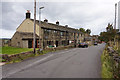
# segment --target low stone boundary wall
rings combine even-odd
[[[8,62],[13,61],[14,62],[19,60],[23,60],[28,57],[33,56],[34,56],[33,52],[22,52],[24,53],[14,54],[12,55],[2,54],[0,57],[2,57],[2,62]]]
[[[115,50],[111,47],[109,47],[108,46],[107,51],[109,55],[109,59],[112,64],[111,66],[113,70],[113,72],[112,70],[113,74],[114,78],[120,78],[120,54]]]
[[[65,46],[57,47],[49,48],[45,48],[45,50],[49,50],[53,51],[66,49],[70,48],[74,48],[74,46],[70,45],[69,46]]]
[[[25,52],[17,54],[10,55],[4,54],[0,55],[1,58],[2,56],[2,62],[11,62],[11,61],[15,62],[26,59],[27,58],[35,56],[33,53],[33,51],[29,52]],[[60,50],[71,48],[73,48],[73,46],[61,46],[63,47],[58,47],[54,48],[56,47],[51,48],[47,48],[44,50],[42,51],[48,51],[48,52]]]

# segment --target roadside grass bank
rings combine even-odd
[[[120,60],[119,62],[120,53],[117,53],[120,52],[120,50],[118,50],[118,52],[115,50],[112,49],[114,48],[110,48],[107,44],[104,50],[102,56],[101,54],[102,68],[101,74],[102,78],[112,78],[116,79],[120,78]],[[109,50],[111,49],[112,51]]]
[[[3,59],[2,63],[3,62],[5,61],[7,65],[8,64],[15,63],[24,61],[24,60],[35,57],[43,55],[47,53],[52,52],[51,50],[44,50],[40,53],[38,53],[34,54],[33,51],[20,53],[18,54],[13,55],[9,56],[9,60],[7,59]]]
[[[16,54],[24,52],[32,51],[34,49],[30,48],[18,48],[7,46],[3,46],[5,47],[1,47],[2,51],[2,54],[8,54],[9,55]]]
[[[43,55],[50,52],[53,52],[66,49],[73,48],[73,46],[66,46],[62,47],[54,48],[49,48],[45,49],[41,52],[38,51],[38,47],[36,50],[36,54],[33,53],[33,48],[30,49],[26,48],[20,48],[8,47],[4,47],[2,48],[2,52],[0,53],[4,53],[0,56],[1,59],[0,60],[1,62],[5,62],[7,64],[13,63],[20,62],[26,59],[38,56]]]
[[[109,66],[112,65],[109,59],[109,56],[107,52],[107,45],[105,49],[103,52],[102,57],[101,55],[102,67],[102,78],[113,78],[112,68]]]

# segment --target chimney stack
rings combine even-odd
[[[56,25],[59,25],[59,21],[58,22],[57,20]]]
[[[68,25],[65,25],[65,27],[68,27]]]
[[[29,19],[31,15],[30,10],[27,10],[26,15],[26,20],[28,17]]]
[[[49,21],[46,19],[43,21],[47,23]]]

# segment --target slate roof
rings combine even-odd
[[[56,30],[65,31],[76,33],[81,33],[81,34],[83,33],[78,30],[70,27],[68,27],[64,26],[51,23],[49,23],[41,21],[42,25],[41,29],[42,28],[52,29]],[[37,20],[36,19],[36,24],[40,25],[39,24],[39,21]],[[35,20],[33,19],[29,19],[33,21]]]
[[[20,36],[22,37],[22,40],[31,39],[33,39],[33,33],[31,32],[17,32],[19,31],[15,32],[21,35]],[[36,39],[39,39],[39,37],[36,33]]]

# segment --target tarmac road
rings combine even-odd
[[[103,50],[105,46],[105,44],[100,44],[96,46],[91,46],[87,48],[75,48],[67,50],[60,51],[58,52],[45,54],[45,55],[34,58],[29,59],[19,63],[11,64],[2,66],[3,70],[3,72],[2,74],[4,78],[37,78],[101,78],[101,55]]]

